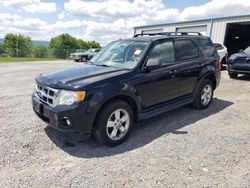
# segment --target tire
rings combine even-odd
[[[86,62],[87,60],[88,59],[84,56],[82,57],[81,58],[81,62]]]
[[[237,78],[238,74],[239,73],[229,72],[228,71],[229,77],[233,79],[233,78]]]
[[[79,60],[75,59],[75,62],[79,62]]]
[[[193,103],[193,107],[196,109],[206,109],[210,104],[213,98],[214,89],[213,85],[211,81],[207,79],[204,79],[200,84],[200,85],[197,91],[196,96]]]
[[[112,147],[116,146],[124,142],[128,137],[130,133],[134,123],[134,116],[133,112],[131,108],[126,102],[118,100],[114,100],[106,104],[100,111],[97,116],[94,127],[93,132],[93,134],[95,138],[99,143],[107,146]]]

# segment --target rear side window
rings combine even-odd
[[[162,65],[167,64],[173,63],[174,61],[175,54],[174,53],[174,46],[172,42],[162,42],[164,43],[157,44],[155,45],[150,54],[149,58],[154,59],[159,59]]]
[[[193,41],[186,39],[188,40],[179,40],[175,41],[175,45],[177,53],[177,56],[179,60],[186,60],[195,58],[199,57],[198,49],[194,43]]]
[[[198,39],[199,42],[201,47],[203,50],[206,56],[211,57],[215,55],[216,54],[216,50],[214,45],[211,40],[207,38],[208,39]]]

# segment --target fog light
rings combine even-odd
[[[61,120],[62,126],[66,128],[72,127],[73,125],[72,121],[67,117],[63,117]]]

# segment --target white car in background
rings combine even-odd
[[[227,64],[228,55],[228,51],[226,47],[222,44],[218,42],[214,42],[214,45],[220,57],[220,60],[221,64]]]

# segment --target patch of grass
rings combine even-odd
[[[0,63],[7,62],[22,62],[37,61],[46,61],[61,60],[57,58],[50,58],[52,57],[44,58],[39,58],[31,57],[27,57],[13,58],[15,57],[10,58],[6,58],[0,57]]]

